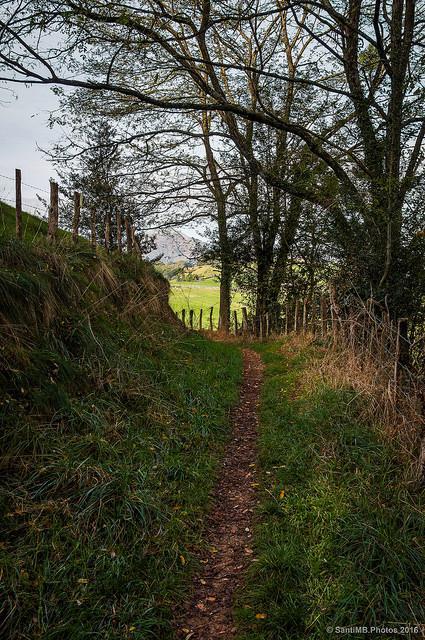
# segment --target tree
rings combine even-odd
[[[123,157],[116,139],[116,132],[107,119],[99,117],[90,120],[90,127],[83,121],[81,125],[72,127],[72,136],[56,144],[48,155],[56,166],[62,182],[62,188],[72,194],[75,190],[83,195],[83,214],[81,220],[81,228],[84,233],[90,233],[105,244],[108,251],[116,248],[119,236],[123,230],[125,219],[137,228],[139,247],[142,252],[148,252],[154,248],[153,238],[146,237],[141,228],[143,217],[139,205],[132,196],[128,194],[128,185],[123,178]],[[69,211],[70,219],[73,213]]]
[[[56,144],[51,155],[55,160],[59,175],[65,188],[72,193],[75,189],[83,194],[85,215],[81,221],[83,229],[87,232],[94,227],[96,231],[96,237],[104,240],[107,249],[112,248],[116,232],[116,213],[120,206],[119,181],[117,175],[120,164],[119,152],[113,140],[114,132],[106,120],[98,119],[93,122],[91,127],[85,135],[83,142],[85,146],[84,153],[74,156],[70,161],[66,149]]]
[[[410,241],[403,237],[408,210],[405,203],[422,177],[425,121],[421,83],[424,3],[412,0],[321,2],[297,1],[289,5],[263,0],[244,4],[201,2],[170,3],[158,0],[148,0],[135,6],[101,1],[95,4],[73,0],[61,4],[30,2],[16,15],[14,2],[4,2],[5,15],[0,43],[5,78],[18,81],[77,86],[123,96],[129,101],[169,111],[203,111],[219,113],[229,133],[254,174],[285,193],[321,206],[338,231],[338,240],[348,260],[357,260],[358,286],[364,294],[371,289],[377,297],[388,296],[396,314],[410,311],[412,293],[405,288],[408,272],[403,249]],[[338,191],[327,192],[277,173],[263,163],[237,133],[240,120],[259,124],[296,137],[314,157],[327,166],[338,181]],[[296,113],[284,113],[268,90],[269,81],[313,88],[327,109],[325,116],[311,122],[299,124]],[[287,43],[279,39],[273,48],[264,34],[281,19],[285,19],[289,35],[300,31],[299,49],[303,62],[291,78],[285,58]],[[224,52],[247,51],[247,32],[260,44],[257,65],[244,55],[239,64]],[[97,57],[101,46],[108,59],[97,74],[92,65],[85,75],[87,57]],[[60,31],[67,36],[65,44],[45,49],[43,40]],[[255,78],[255,104],[245,98],[250,92],[241,89],[241,79],[245,88],[251,77]],[[83,65],[75,54],[76,49],[84,52]],[[73,58],[72,74],[63,71]],[[41,36],[34,45],[34,33]],[[131,77],[125,73],[131,65]]]

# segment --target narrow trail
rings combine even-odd
[[[208,550],[200,558],[203,569],[194,579],[192,599],[176,612],[176,629],[179,637],[189,640],[214,640],[218,638],[229,639],[234,637],[236,631],[232,615],[234,593],[242,583],[244,572],[252,560],[253,551],[251,547],[253,516],[256,499],[256,449],[258,418],[257,412],[264,367],[259,355],[252,350],[244,349],[243,354],[244,369],[239,401],[232,414],[232,435],[226,451],[219,479],[214,492],[214,505],[208,520]]]

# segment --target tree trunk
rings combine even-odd
[[[228,234],[226,202],[226,197],[223,191],[215,159],[213,150],[210,143],[210,116],[206,111],[202,116],[203,141],[210,175],[210,189],[215,199],[217,210],[217,217],[221,264],[220,295],[219,326],[221,331],[228,333],[230,325],[231,291],[232,277],[232,252]]]
[[[217,218],[219,235],[220,253],[221,265],[220,290],[219,329],[227,334],[230,326],[231,295],[231,289],[233,272],[232,259],[232,253],[228,235],[225,201],[222,200],[217,202]]]

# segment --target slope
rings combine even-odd
[[[228,412],[235,399],[241,372],[241,361],[238,349],[183,332],[168,304],[168,283],[151,266],[131,256],[110,256],[93,253],[85,241],[73,246],[65,234],[53,247],[46,242],[41,224],[28,216],[24,242],[13,239],[13,210],[2,207],[0,246],[0,420],[2,424],[0,470],[0,567],[1,635],[7,638],[171,638],[171,605],[186,591],[195,564],[193,554],[203,542],[202,524],[218,460],[227,437]]]

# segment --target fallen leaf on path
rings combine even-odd
[[[267,618],[267,614],[263,613],[257,613],[255,617],[257,618],[255,619],[265,619]]]

